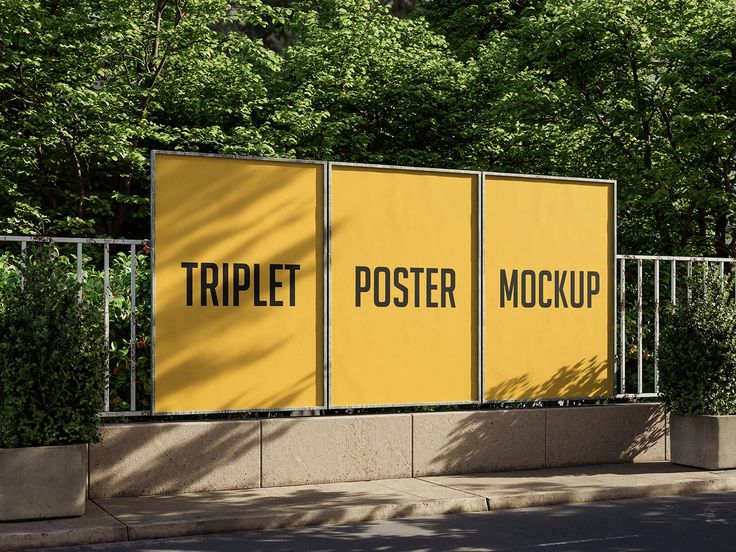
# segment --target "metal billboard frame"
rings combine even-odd
[[[325,412],[331,410],[378,409],[429,406],[460,406],[523,403],[541,401],[560,401],[606,400],[615,398],[618,364],[616,360],[617,288],[615,273],[616,269],[617,229],[617,181],[613,180],[454,169],[419,167],[395,165],[258,157],[164,150],[151,150],[150,198],[151,206],[151,374],[152,381],[151,416],[177,416],[209,414],[256,413],[305,411]],[[323,336],[322,373],[322,405],[301,407],[155,412],[156,390],[155,368],[156,336],[155,303],[156,299],[156,237],[155,233],[156,221],[155,184],[157,155],[165,155],[228,159],[269,163],[301,164],[322,166],[322,187],[323,235],[322,254],[323,288],[322,330]],[[477,398],[471,401],[356,405],[340,405],[336,407],[332,404],[332,232],[332,167],[351,167],[367,169],[466,175],[474,177],[476,186],[476,200],[477,294],[477,352]],[[485,401],[485,393],[487,353],[485,339],[486,311],[485,307],[486,289],[485,275],[486,245],[486,187],[488,177],[497,177],[546,181],[574,182],[597,184],[608,184],[613,186],[613,200],[610,221],[613,239],[612,250],[612,268],[609,278],[612,291],[610,342],[613,374],[613,396],[565,398],[533,398],[517,400]]]

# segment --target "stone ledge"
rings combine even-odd
[[[683,416],[671,414],[671,455],[673,463],[709,469],[727,469],[736,468],[736,415],[724,416]]]

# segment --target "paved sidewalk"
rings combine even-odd
[[[370,520],[484,511],[535,506],[736,490],[736,470],[714,471],[699,470],[663,463],[623,464],[482,474],[298,486],[145,497],[98,499],[88,502],[87,514],[81,518],[45,521],[0,523],[0,550],[4,550],[112,542],[215,533],[355,522]]]

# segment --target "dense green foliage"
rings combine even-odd
[[[733,295],[733,279],[720,277],[714,268],[691,282],[692,292],[681,300],[667,318],[663,328],[659,351],[660,389],[663,401],[668,409],[682,415],[719,415],[736,414],[736,312]]]
[[[131,261],[129,252],[120,251],[111,255],[109,273],[109,380],[110,411],[132,410],[134,405],[139,410],[151,409],[151,369],[150,328],[151,302],[150,289],[151,284],[150,259],[146,247],[143,252],[138,252],[135,259],[136,279],[136,307],[133,318],[136,331],[135,351],[136,363],[136,405],[130,403],[131,315],[130,284]],[[101,326],[104,322],[103,308],[104,302],[104,273],[102,268],[101,247],[85,246],[83,258],[82,289],[85,299],[97,309],[92,324]],[[6,300],[18,291],[20,256],[6,252],[0,255],[0,312],[4,311]],[[57,265],[65,272],[67,280],[75,280],[77,276],[76,256],[70,247],[69,252],[61,251],[56,260]]]
[[[0,233],[146,237],[148,233],[148,157],[152,148],[264,156],[294,157],[611,178],[618,179],[621,252],[736,255],[736,173],[736,8],[732,0],[428,0],[397,3],[393,12],[378,0],[251,0],[235,3],[224,0],[158,0],[151,4],[116,0],[7,0],[0,9]]]
[[[18,277],[10,278],[1,289],[0,336],[0,447],[20,447],[71,444],[95,442],[98,438],[98,413],[101,409],[105,378],[105,362],[106,350],[103,327],[99,320],[99,310],[88,301],[79,301],[79,286],[56,257],[52,247],[33,247],[13,273]]]
[[[135,285],[136,307],[133,313],[130,297],[130,279],[131,265],[129,253],[119,252],[111,258],[109,273],[109,321],[110,325],[109,346],[109,362],[110,410],[117,411],[151,409],[151,350],[150,346],[151,326],[151,297],[150,293],[151,281],[150,258],[146,252],[138,252],[135,259],[136,284]],[[93,305],[104,305],[104,273],[98,263],[94,263],[92,258],[85,256],[83,283],[83,293]],[[131,342],[131,313],[136,327],[135,353],[136,389],[136,403],[132,406],[130,398]],[[76,274],[76,264],[72,270],[71,263],[68,272]],[[95,322],[102,323],[102,317]]]

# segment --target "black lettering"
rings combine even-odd
[[[269,275],[270,283],[269,292],[270,306],[283,306],[283,300],[276,300],[276,289],[282,287],[282,282],[276,280],[276,271],[285,268],[280,264],[270,264],[269,269]]]
[[[290,299],[289,306],[295,306],[296,287],[295,278],[295,272],[300,269],[300,264],[287,264],[283,266],[289,273],[289,289]]]
[[[513,308],[518,306],[518,294],[517,290],[518,278],[518,273],[516,269],[512,270],[511,278],[510,282],[507,277],[506,270],[502,269],[500,272],[500,307],[504,309],[506,301],[512,301]]]
[[[452,308],[455,308],[454,290],[455,288],[455,273],[454,269],[444,268],[441,271],[441,284],[442,288],[441,299],[441,306],[442,308],[446,307],[446,298],[449,297],[449,303]]]
[[[222,276],[222,306],[229,306],[229,263],[223,263]]]
[[[201,284],[201,306],[207,306],[207,289],[211,293],[212,306],[218,306],[217,289],[219,279],[218,272],[218,265],[214,263],[201,263],[201,276],[200,280]],[[208,279],[207,275],[208,271],[212,271],[212,280]]]
[[[401,298],[395,297],[393,301],[395,306],[400,307],[406,307],[408,304],[408,288],[402,284],[399,280],[400,274],[403,279],[407,279],[409,274],[408,270],[403,267],[397,267],[394,271],[394,285],[399,291]]]
[[[256,262],[253,266],[253,273],[254,295],[254,306],[266,306],[268,305],[267,301],[260,299],[260,289],[261,285],[260,278],[260,264]]]
[[[521,301],[522,307],[529,308],[534,306],[536,302],[536,275],[534,271],[530,270],[523,270],[521,274]],[[527,301],[527,292],[530,292],[530,299]],[[527,279],[530,278],[529,284],[527,284]]]
[[[355,266],[355,277],[356,281],[355,292],[355,306],[360,308],[361,304],[361,293],[367,292],[370,288],[370,281],[371,273],[369,268],[365,266]],[[365,275],[365,284],[361,284],[361,275]]]
[[[543,282],[545,279],[550,282],[552,281],[552,275],[550,271],[546,270],[539,271],[539,289],[538,296],[539,298],[538,303],[540,307],[545,308],[549,308],[552,304],[552,299],[545,299],[544,290],[544,284]]]
[[[414,306],[419,308],[420,304],[420,275],[424,272],[424,268],[412,267],[408,270],[414,275]]]
[[[427,277],[426,300],[426,306],[429,308],[436,308],[438,305],[438,303],[432,300],[432,291],[438,289],[438,285],[433,285],[432,280],[432,275],[437,273],[440,271],[436,268],[427,268],[426,271]]]
[[[233,263],[233,306],[240,306],[240,292],[249,289],[250,285],[250,269],[249,265],[241,263]],[[242,271],[243,274],[242,283],[239,275]]]
[[[578,300],[576,300],[576,292],[575,275],[575,271],[571,271],[570,276],[570,305],[574,308],[581,308],[584,304],[584,281],[585,275],[584,271],[578,271],[579,277],[579,284],[578,288],[579,296]]]
[[[565,308],[569,307],[565,295],[564,286],[567,274],[566,271],[555,271],[555,308],[559,307],[562,302]]]
[[[194,262],[182,262],[181,267],[186,269],[186,306],[192,306],[193,302],[193,282],[192,284],[193,276],[193,270],[198,267],[198,263]]]
[[[391,283],[390,270],[386,267],[376,267],[374,271],[374,304],[379,307],[387,307],[390,303],[390,289]],[[380,296],[381,281],[380,283],[379,275],[384,276],[385,291],[383,299]]]
[[[588,282],[588,291],[587,308],[591,308],[592,304],[592,296],[598,294],[600,290],[600,277],[599,273],[594,271],[590,271],[587,276]]]

